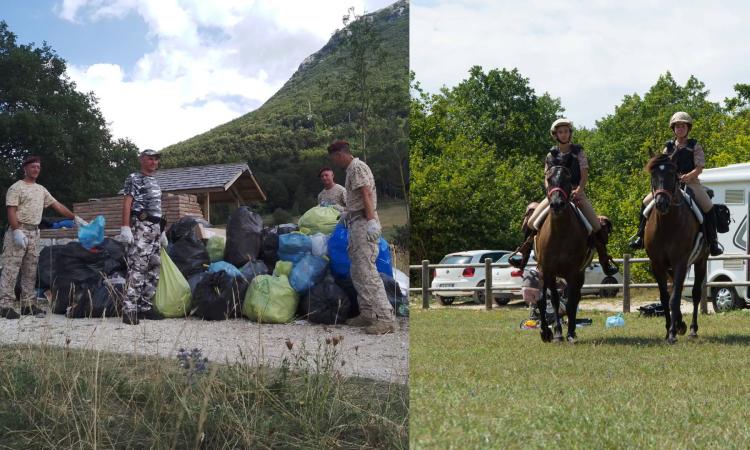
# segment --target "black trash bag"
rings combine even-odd
[[[272,273],[275,266],[279,259],[278,255],[279,241],[279,235],[290,233],[294,231],[298,231],[299,227],[295,224],[282,224],[272,227],[264,227],[262,235],[262,245],[260,258],[264,261],[269,269],[269,273]]]
[[[206,320],[224,320],[228,318],[237,318],[242,316],[242,306],[248,285],[243,277],[232,277],[224,271],[210,273],[196,284],[191,305],[191,314]]]
[[[348,295],[343,289],[338,286],[332,278],[327,278],[311,288],[299,304],[298,309],[298,315],[313,323],[330,324],[340,324],[344,322],[348,319],[351,308],[350,299]]]
[[[262,275],[270,273],[266,264],[262,261],[249,261],[239,270],[245,278],[248,284],[258,275]]]
[[[193,275],[189,278],[187,280],[190,287],[192,297],[193,295],[194,297],[196,287],[203,279],[209,275],[211,274],[208,271],[204,272],[197,273]]]
[[[80,311],[83,311],[84,307],[82,300],[83,295],[90,290],[86,283],[76,284],[72,282],[63,282],[59,280],[50,288],[52,299],[52,312],[55,314],[66,314],[71,307],[73,307],[75,315],[78,310],[80,304]],[[80,312],[80,317],[83,317],[83,312]]]
[[[401,313],[404,309],[404,304],[408,310],[408,297],[404,295],[396,280],[392,277],[383,273],[378,273],[383,281],[386,294],[389,302],[393,308],[395,315],[402,315]]]
[[[47,289],[59,284],[65,288],[69,283],[82,284],[93,284],[110,275],[117,273],[124,275],[127,270],[127,265],[125,249],[122,243],[105,237],[101,245],[88,250],[76,242],[71,242],[65,245],[59,245],[46,247],[40,251],[38,273],[39,279],[38,284],[40,288]]]
[[[76,288],[75,292],[69,299],[69,305],[65,313],[68,318],[90,318],[113,317],[119,316],[122,307],[122,303],[126,293],[124,284],[114,284],[105,280],[93,286],[87,285],[82,285]]]
[[[358,294],[352,282],[351,278],[336,278],[335,283],[346,293],[349,298],[350,302],[349,317],[354,317],[358,316],[360,312],[359,307],[358,298]]]
[[[186,279],[197,273],[205,271],[210,262],[210,258],[207,250],[205,246],[195,233],[195,228],[199,221],[196,217],[186,216],[181,218],[171,226],[167,234],[168,239],[170,243],[167,253]]]
[[[234,211],[228,220],[226,231],[226,243],[224,255],[224,260],[238,267],[242,267],[246,263],[251,260],[257,260],[261,249],[263,225],[261,216],[248,207],[243,206]]]

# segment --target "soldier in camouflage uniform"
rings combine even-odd
[[[128,244],[128,273],[127,292],[123,307],[123,323],[137,325],[140,318],[158,320],[163,317],[153,309],[152,301],[158,284],[160,267],[160,246],[167,246],[166,237],[162,230],[163,226],[161,203],[161,190],[154,176],[159,164],[160,156],[156,151],[148,149],[139,154],[140,171],[129,175],[124,184],[123,223],[121,229],[120,240]]]
[[[345,211],[346,207],[346,188],[334,182],[334,174],[332,169],[328,167],[324,167],[319,172],[319,177],[325,188],[318,194],[318,202],[320,206],[331,206],[340,211]]]
[[[23,161],[24,179],[16,182],[7,190],[6,199],[9,227],[5,234],[2,258],[3,269],[0,278],[0,316],[9,319],[19,319],[19,314],[13,309],[15,297],[14,289],[20,270],[21,276],[21,315],[42,315],[46,313],[34,304],[36,297],[35,289],[37,272],[38,258],[40,249],[38,244],[39,234],[38,225],[41,221],[44,208],[51,207],[63,216],[74,219],[77,225],[87,225],[86,221],[75,215],[63,205],[56,201],[44,187],[36,182],[41,170],[41,161],[39,157],[29,156]]]
[[[348,251],[351,261],[351,277],[358,296],[360,315],[347,321],[348,326],[365,326],[365,332],[369,334],[381,334],[392,333],[397,329],[393,309],[388,301],[382,280],[379,275],[375,263],[378,252],[378,242],[382,231],[376,211],[377,201],[374,178],[370,169],[364,162],[352,156],[347,141],[336,141],[328,147],[329,157],[338,167],[346,168],[346,192],[347,208],[342,217],[348,227],[349,235]]]

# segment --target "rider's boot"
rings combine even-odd
[[[602,226],[599,231],[594,234],[594,242],[602,269],[605,274],[609,276],[616,274],[619,270],[612,260],[607,251],[608,233],[607,227]]]
[[[712,207],[712,209],[706,213],[704,213],[704,222],[706,233],[706,237],[709,247],[710,256],[717,256],[722,254],[724,250],[722,246],[718,243],[716,226],[717,220],[715,207]]]
[[[510,265],[519,269],[523,270],[528,262],[533,243],[533,237],[536,233],[536,230],[529,228],[526,233],[525,240],[516,252],[510,257],[508,261]]]
[[[629,246],[633,249],[640,249],[644,248],[644,240],[643,238],[647,219],[643,213],[645,209],[645,205],[641,204],[639,215],[639,225],[638,230],[635,236],[629,240]]]

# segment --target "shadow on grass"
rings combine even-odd
[[[746,346],[750,345],[750,335],[728,334],[727,335],[717,336],[706,336],[697,338],[707,343],[711,343],[727,345],[739,345]]]
[[[650,337],[640,336],[615,336],[596,339],[589,341],[595,345],[604,345],[641,346],[656,346],[667,345],[663,335],[655,335]],[[731,334],[719,336],[702,336],[700,335],[696,338],[691,338],[686,335],[682,336],[678,336],[678,341],[676,345],[693,342],[707,344],[735,345],[746,346],[750,345],[750,335]]]

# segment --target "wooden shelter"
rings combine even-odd
[[[233,163],[157,170],[155,176],[162,190],[162,211],[169,225],[186,216],[202,217],[210,222],[210,203],[233,203],[238,206],[252,202],[265,201],[266,196],[246,163]],[[122,220],[122,195],[92,200],[73,204],[73,212],[86,220],[91,220],[98,215],[104,215],[106,224],[105,235],[111,237],[119,234]],[[74,229],[51,229],[41,230],[41,238],[55,241],[59,239],[76,239],[78,230]]]

